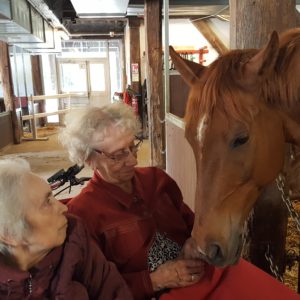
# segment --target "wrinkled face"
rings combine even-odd
[[[65,214],[67,211],[67,207],[55,199],[49,186],[45,181],[38,176],[31,173],[26,175],[24,183],[25,219],[27,225],[24,236],[25,243],[29,248],[32,253],[45,252],[49,251],[53,248],[63,244],[66,237],[67,221]]]
[[[96,134],[91,146],[95,150],[92,154],[92,159],[90,164],[92,168],[97,169],[103,179],[106,181],[117,185],[125,183],[131,180],[134,175],[134,168],[137,163],[137,150],[139,149],[134,147],[139,143],[132,133],[120,131],[118,128],[110,128],[107,135],[104,139],[104,141],[98,141]]]
[[[282,166],[284,154],[284,143],[283,126],[276,112],[255,100],[250,96],[245,95],[240,100],[247,104],[255,102],[254,109],[245,120],[239,120],[228,116],[216,106],[211,115],[202,115],[196,124],[191,124],[186,130],[186,136],[193,149],[196,158],[197,176],[197,184],[195,202],[195,221],[192,235],[196,242],[198,251],[209,263],[219,266],[224,266],[236,263],[242,250],[242,240],[243,226],[262,188],[276,177]]]

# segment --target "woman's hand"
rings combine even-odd
[[[183,259],[178,259],[176,260],[168,261],[157,268],[154,272],[150,273],[150,278],[151,278],[154,291],[158,291],[165,288],[173,288],[189,286],[194,284],[199,281],[202,277],[204,273],[204,262],[199,260]]]

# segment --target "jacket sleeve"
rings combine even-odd
[[[154,293],[150,276],[148,269],[146,269],[141,271],[135,272],[120,272],[122,276],[126,282],[131,291],[132,294],[135,300],[142,300],[151,299],[154,295]],[[109,260],[113,260],[110,256],[110,252],[111,252],[110,248],[107,248],[107,244],[105,243],[105,239],[102,234],[102,239],[100,238],[99,237],[96,241],[97,243],[101,248]]]
[[[81,239],[84,240],[85,237],[85,246],[83,249],[83,258],[80,271],[82,278],[84,284],[87,288],[90,299],[107,300],[133,300],[131,293],[125,282],[117,270],[114,264],[106,260],[102,252],[96,244],[88,234],[86,229],[84,227],[85,236]]]
[[[152,284],[148,270],[144,270],[144,271],[128,273],[122,273],[122,275],[125,280],[130,288],[135,300],[145,300],[152,299],[153,296],[154,298],[154,293],[153,289]]]
[[[181,214],[184,220],[188,227],[190,232],[192,232],[194,221],[194,214],[190,208],[182,201],[181,202],[179,208]]]

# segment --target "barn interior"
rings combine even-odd
[[[72,165],[66,152],[57,140],[58,133],[64,122],[64,116],[69,110],[90,105],[100,106],[113,102],[123,102],[126,97],[141,120],[144,143],[138,155],[139,166],[157,166],[166,170],[177,182],[189,207],[195,209],[194,197],[196,182],[196,171],[193,153],[184,136],[184,117],[189,88],[175,69],[169,57],[168,45],[172,45],[185,58],[207,66],[229,49],[242,48],[259,48],[265,43],[272,30],[283,31],[288,28],[300,26],[300,0],[291,0],[280,2],[276,0],[251,1],[205,0],[120,0],[116,1],[92,0],[0,0],[0,158],[11,157],[24,157],[31,163],[34,172],[46,179],[61,169],[67,169]],[[298,273],[299,263],[299,233],[294,233],[296,227],[291,220],[289,225],[290,239],[288,248],[290,263],[285,263],[284,282],[299,293]],[[67,190],[58,197],[63,198],[75,195],[82,189],[80,185],[73,187],[71,194]],[[298,175],[290,179],[295,195],[300,194],[299,184],[294,184]],[[291,174],[299,174],[300,155],[296,154],[299,163],[293,163]],[[79,176],[92,176],[91,170],[84,167]],[[266,262],[257,261],[273,275]],[[282,197],[278,191],[274,197]],[[294,206],[300,210],[297,200]],[[276,236],[272,242],[276,244]],[[180,159],[184,153],[185,159]]]

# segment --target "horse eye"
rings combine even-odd
[[[249,137],[248,135],[242,135],[244,136],[240,136],[234,139],[234,141],[232,143],[232,148],[236,148],[244,144],[248,141]]]

